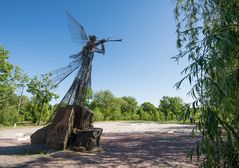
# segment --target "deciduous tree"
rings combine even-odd
[[[192,86],[190,93],[195,100],[192,105],[195,110],[200,109],[201,113],[197,125],[202,137],[198,147],[197,154],[203,154],[203,161],[202,166],[209,167],[239,167],[239,97],[239,11],[239,5],[238,0],[184,0],[186,1],[178,0],[176,6],[176,10],[177,32],[178,36],[177,45],[179,49],[179,54],[174,58],[178,61],[186,56],[189,61],[189,65],[181,72],[186,76],[176,84],[178,89],[183,81],[188,80]]]
[[[14,92],[14,87],[10,85],[11,79],[12,71],[14,67],[8,60],[9,56],[9,51],[4,49],[1,45],[0,47],[0,104],[3,105],[4,100],[11,94]]]
[[[53,84],[49,77],[49,75],[45,74],[47,75],[42,75],[39,79],[36,75],[33,79],[32,78],[28,84],[28,88],[27,91],[33,95],[32,101],[34,102],[33,110],[37,110],[38,112],[38,125],[39,125],[42,119],[42,116],[47,113],[49,105],[49,103],[52,99],[53,98],[58,98],[58,97],[52,90],[57,87],[55,84]],[[44,111],[44,106],[45,108],[45,114]],[[50,116],[46,116],[44,117],[48,117]]]
[[[160,101],[159,107],[160,111],[164,114],[164,119],[165,121],[169,120],[173,120],[177,119],[178,121],[181,112],[182,112],[184,104],[182,99],[179,97],[175,97],[163,96],[163,97]]]

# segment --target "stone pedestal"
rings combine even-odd
[[[78,149],[82,148],[88,151],[92,151],[95,147],[99,147],[99,142],[103,129],[99,128],[93,128],[92,120],[93,118],[93,112],[84,106],[67,106],[65,107],[59,107],[54,118],[52,123],[35,132],[31,137],[31,144],[42,144],[52,149],[61,150],[68,148],[74,149]]]
[[[102,133],[103,129],[101,128],[88,128],[74,132],[71,136],[71,137],[69,141],[71,142],[71,147],[73,150],[80,151],[91,151],[95,148],[99,148],[99,145],[100,137]]]
[[[73,128],[74,118],[75,120],[74,108],[70,106],[66,106],[68,107],[58,109],[57,114],[54,119],[50,127],[49,127],[46,139],[46,146],[53,149],[59,150],[63,150],[67,148],[67,145],[69,137],[71,134]]]

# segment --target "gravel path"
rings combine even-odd
[[[78,167],[183,167],[199,167],[199,161],[195,158],[191,161],[186,158],[187,151],[194,146],[198,140],[198,138],[191,138],[189,135],[193,127],[192,125],[169,124],[162,124],[155,122],[95,122],[95,127],[103,128],[103,133],[101,141],[102,150],[94,153],[83,153],[68,151],[47,151],[41,147],[31,146],[29,138],[30,135],[40,127],[10,129],[0,130],[0,167]]]

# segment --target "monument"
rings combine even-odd
[[[104,54],[105,50],[104,43],[109,42],[119,42],[123,39],[116,40],[112,40],[106,39],[97,40],[97,37],[94,35],[87,36],[85,31],[82,25],[67,12],[68,24],[71,35],[73,40],[79,44],[84,44],[82,51],[76,54],[70,56],[71,62],[65,67],[55,70],[50,73],[53,82],[57,85],[65,79],[71,74],[76,71],[76,75],[73,82],[71,86],[63,98],[55,111],[51,122],[46,126],[36,131],[31,137],[31,144],[41,144],[46,146],[52,149],[61,150],[67,149],[72,149],[78,151],[91,151],[98,147],[99,147],[100,137],[102,133],[103,129],[93,127],[93,121],[94,113],[90,109],[84,105],[86,101],[87,95],[91,88],[91,82],[92,62],[94,57],[94,53]]]

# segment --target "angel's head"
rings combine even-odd
[[[95,35],[90,35],[89,38],[90,42],[95,42],[97,38]]]

